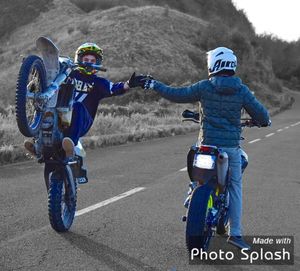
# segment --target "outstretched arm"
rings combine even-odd
[[[264,127],[268,126],[270,123],[270,119],[269,114],[267,110],[255,97],[249,90],[248,88],[244,91],[246,91],[244,98],[244,102],[243,106],[247,112],[255,121],[259,122],[260,125]]]
[[[166,85],[161,82],[154,80],[153,79],[150,83],[149,88],[151,88],[157,92],[163,97],[171,101],[178,103],[189,103],[199,101],[201,100],[202,91],[204,90],[206,82],[205,80],[201,81],[198,82],[192,85],[184,87],[171,87]]]
[[[115,83],[109,82],[109,89],[110,95],[108,96],[114,96],[121,95],[125,93],[126,93],[129,88],[128,86],[128,89],[126,83],[122,82]]]
[[[184,87],[171,87],[164,84],[163,83],[153,79],[153,77],[149,75],[145,75],[141,74],[137,76],[133,73],[128,83],[129,87],[135,87],[139,86],[145,89],[152,89],[159,93],[163,97],[171,101],[179,103],[187,103],[200,101],[202,93],[207,87],[207,80],[203,80],[196,83],[192,85]]]

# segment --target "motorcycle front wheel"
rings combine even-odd
[[[46,73],[45,68],[43,62],[41,58],[35,55],[31,55],[24,59],[20,69],[17,82],[15,103],[16,107],[16,118],[18,127],[20,131],[24,136],[29,137],[33,137],[37,134],[42,118],[42,113],[35,99],[37,93],[45,91],[46,87]]]
[[[68,230],[71,226],[73,222],[75,216],[77,196],[77,187],[76,182],[70,174],[70,172],[65,174],[55,171],[50,174],[50,181],[48,195],[48,211],[50,223],[53,229],[58,232],[64,232]],[[70,178],[67,180],[64,178]]]

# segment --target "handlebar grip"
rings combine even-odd
[[[183,118],[192,119],[199,120],[199,113],[190,111],[191,110],[184,110],[186,111],[182,112],[182,116]]]

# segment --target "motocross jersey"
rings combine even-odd
[[[100,100],[107,97],[124,94],[126,91],[124,88],[124,83],[122,82],[114,83],[104,78],[98,76],[94,74],[92,75],[86,75],[77,70],[73,70],[69,76],[69,80],[74,84],[75,90],[75,102],[78,102],[84,105],[93,120],[94,120]]]

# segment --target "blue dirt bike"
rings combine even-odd
[[[228,226],[228,218],[229,196],[228,188],[230,184],[230,169],[228,163],[228,154],[215,146],[205,145],[193,145],[190,150],[187,157],[187,168],[191,183],[197,183],[196,187],[191,187],[192,191],[188,205],[187,215],[182,218],[186,223],[186,245],[189,252],[194,248],[205,251],[208,250],[211,238],[217,233],[221,235],[225,234]],[[185,120],[191,121],[199,123],[199,113],[185,110],[182,115]],[[241,123],[241,127],[248,127],[259,126],[255,121],[248,119],[242,119],[246,122]],[[241,159],[242,161],[242,173],[248,165],[248,158],[246,153],[242,151]]]
[[[83,167],[83,158],[85,154],[80,142],[75,148],[76,156],[72,159],[67,159],[62,148],[62,140],[64,136],[64,130],[68,128],[70,124],[72,115],[72,107],[75,93],[73,84],[66,79],[72,70],[77,67],[69,57],[59,57],[57,48],[48,38],[40,37],[37,41],[37,46],[41,53],[43,58],[32,54],[24,59],[20,68],[17,84],[16,93],[16,117],[19,130],[24,136],[33,138],[35,152],[39,163],[44,163],[44,177],[48,193],[48,211],[50,223],[53,229],[59,232],[67,231],[71,226],[75,216],[77,196],[77,183],[83,183],[87,182],[86,171]],[[100,69],[96,64],[94,68]]]

